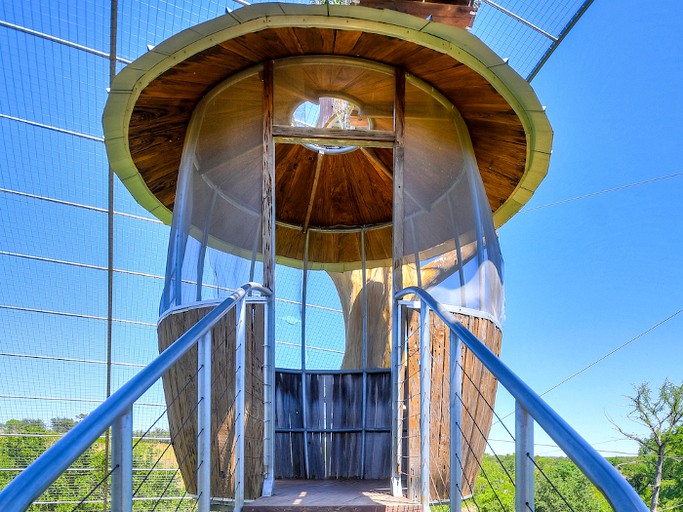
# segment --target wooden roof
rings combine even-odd
[[[258,4],[185,31],[158,46],[122,71],[114,82],[104,117],[107,148],[112,166],[140,203],[165,222],[169,222],[174,204],[177,174],[186,129],[194,108],[204,95],[231,75],[268,60],[305,55],[329,55],[357,57],[401,68],[434,87],[458,108],[469,130],[478,165],[497,227],[509,219],[531,196],[547,170],[552,135],[547,119],[530,86],[479,41],[463,30],[396,12],[353,6],[304,6],[292,4]],[[283,145],[278,148],[278,175],[283,176],[292,158],[300,159],[305,148],[294,149]],[[277,210],[278,220],[288,224],[301,205],[284,205]],[[369,165],[360,152],[349,153],[363,165]],[[375,149],[383,162],[391,163],[390,155]],[[337,223],[333,217],[314,222],[331,225]],[[388,181],[377,172],[372,179],[377,183]],[[379,199],[390,204],[390,198],[380,191]],[[326,211],[316,208],[316,215],[324,217]],[[368,212],[368,222],[380,222]]]

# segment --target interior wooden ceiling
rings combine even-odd
[[[142,90],[133,110],[128,128],[128,139],[131,157],[150,191],[171,211],[174,205],[177,174],[186,129],[194,108],[206,93],[231,75],[267,60],[306,55],[333,55],[357,57],[403,68],[437,89],[459,109],[469,130],[478,165],[492,211],[498,209],[513,192],[525,172],[527,146],[525,133],[521,123],[511,106],[481,75],[449,56],[411,42],[388,36],[354,30],[286,27],[264,29],[225,41],[187,58],[156,78]],[[280,198],[276,214],[280,222],[288,222],[301,216],[304,206],[281,201],[286,194],[282,178],[292,171],[293,161],[305,165],[312,152],[302,147],[278,146],[277,171]],[[311,216],[311,225],[338,225],[380,221],[378,215],[366,210],[360,219],[331,218],[328,205],[315,204]],[[348,194],[363,190],[376,195],[373,200],[383,204],[391,200],[383,190],[391,191],[390,181],[380,172],[368,172],[367,183],[349,185]],[[346,154],[347,161],[354,160],[360,165],[371,167],[371,163],[359,150]],[[386,150],[374,150],[387,165],[392,160]],[[323,165],[332,165],[336,157],[329,155]]]

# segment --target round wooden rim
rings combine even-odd
[[[129,143],[128,128],[135,105],[145,87],[162,74],[187,59],[222,42],[267,29],[285,27],[355,30],[404,40],[449,56],[473,70],[486,80],[509,105],[521,122],[526,140],[526,158],[523,175],[510,195],[493,213],[495,227],[499,227],[512,217],[530,198],[547,173],[552,140],[552,131],[546,115],[530,85],[480,41],[466,31],[456,27],[430,22],[399,12],[354,6],[279,4],[255,4],[186,30],[160,44],[128,66],[116,77],[105,109],[103,120],[107,152],[113,169],[139,203],[166,224],[171,224],[172,212],[150,190],[132,159]]]

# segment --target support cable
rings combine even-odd
[[[573,508],[564,496],[557,488],[552,481],[534,459],[533,457],[529,457],[529,455],[527,452],[527,456],[531,461],[532,463],[540,473],[550,485],[557,495],[561,498],[564,503],[569,509],[571,512],[575,512]]]
[[[683,307],[670,316],[658,322],[640,333],[589,364],[580,369],[550,388],[539,394],[542,397],[564,384],[580,375],[603,361],[617,352],[646,335],[653,331],[667,322],[671,320],[683,312]],[[497,416],[502,425],[502,419],[505,419],[514,414],[514,411],[500,417]]]
[[[14,24],[0,19],[0,26],[8,28],[34,36],[78,50],[103,58],[110,59],[110,54],[61,38],[42,32],[38,31],[19,25]],[[126,59],[114,57],[116,61],[126,64],[130,64],[132,61]]]
[[[635,187],[680,177],[683,177],[683,172],[678,172],[641,181],[614,187],[561,200],[531,208],[521,210],[519,213],[528,213],[534,211],[564,204],[605,194],[619,191]]]
[[[494,456],[504,471],[511,483],[515,486],[515,482],[513,477],[510,474],[489,442],[488,437],[481,429],[475,418],[466,406],[464,402],[460,396],[459,398],[462,405],[463,410],[465,410],[472,421],[474,426],[485,441],[486,444],[492,452]],[[464,437],[464,432],[462,432],[462,428],[458,427]],[[476,457],[473,451],[472,454]]]
[[[80,500],[76,506],[71,509],[71,512],[75,511],[81,507],[81,505],[85,504],[90,496],[101,486],[106,483],[109,477],[113,474],[115,470],[119,468],[119,464],[113,468],[109,470],[99,482],[89,491],[87,495]],[[106,500],[106,492],[103,496],[103,499]],[[104,488],[107,489],[107,487],[105,484]]]

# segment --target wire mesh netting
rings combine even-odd
[[[101,115],[107,96],[111,60],[117,71],[158,43],[186,28],[240,7],[235,1],[140,1],[60,0],[44,2],[34,0],[0,2],[0,252],[0,488],[158,353],[156,331],[169,230],[136,203],[117,179],[109,183],[109,170],[102,138]],[[193,508],[179,477],[177,461],[166,450],[170,436],[163,390],[159,384],[149,391],[134,411],[136,436],[155,425],[135,449],[136,483],[145,478],[135,504],[143,510],[148,496],[165,496],[164,510]],[[472,30],[526,77],[552,45],[552,39],[483,1]],[[69,470],[58,485],[41,498],[43,510],[69,510],[85,499],[87,506],[101,510],[107,488],[100,486],[88,497],[86,493],[105,476],[107,438],[100,439]],[[330,304],[328,291],[315,287],[306,294],[310,338],[306,356],[313,367],[339,367],[343,351],[339,341],[318,327],[326,322],[341,323],[339,304]],[[291,296],[282,293],[278,299],[278,366],[300,366],[301,290],[293,284]],[[497,3],[557,38],[584,2],[501,1]],[[116,50],[111,53],[111,6],[116,7]],[[107,209],[113,210],[111,236]],[[309,285],[317,283],[317,276],[311,271]],[[285,285],[288,277],[278,275],[278,282]],[[109,294],[109,269],[114,287]],[[300,283],[300,275],[290,281]]]

